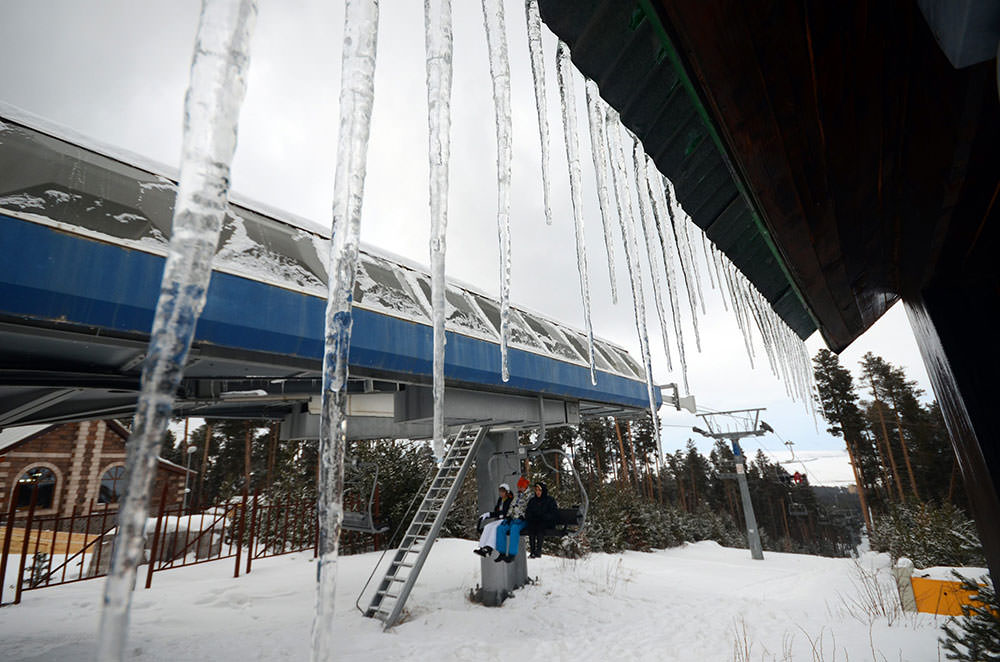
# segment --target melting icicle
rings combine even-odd
[[[446,308],[446,284],[445,275],[450,143],[450,109],[453,45],[451,0],[425,0],[425,43],[428,107],[430,179],[429,184],[431,227],[430,244],[433,322],[433,452],[438,461],[443,460],[445,448],[444,395],[445,387],[444,365],[446,338],[445,320]]]
[[[626,256],[626,267],[630,277],[630,283],[636,327],[639,338],[655,439],[658,447],[660,438],[659,425],[655,402],[651,360],[646,318],[644,293],[642,288],[641,265],[638,259],[639,252],[629,193],[627,186],[628,178],[624,153],[618,128],[619,124],[617,112],[609,108],[607,116],[608,122],[606,134],[609,151],[612,161],[612,173],[619,220]]]
[[[346,442],[346,413],[349,351],[352,327],[352,297],[357,268],[361,215],[373,99],[379,10],[378,0],[346,0],[340,96],[340,117],[333,201],[333,213],[328,270],[328,297],[325,316],[325,345],[323,365],[323,393],[319,450],[317,599],[312,631],[312,660],[325,662],[334,658],[336,650],[333,625],[339,535],[343,518],[343,459]]]
[[[541,21],[537,4],[537,0],[525,0],[525,7],[529,53],[534,86],[534,90],[541,148],[541,167],[545,220],[548,225],[552,225],[552,216],[550,198],[549,167],[550,163],[549,144],[549,130],[546,109],[546,94],[544,74],[544,62],[541,32]]]
[[[686,354],[677,285],[674,262],[671,256],[674,252],[671,247],[672,233],[665,230],[668,214],[664,190],[660,176],[654,164],[649,163],[647,167],[647,175],[646,188],[652,202],[653,217],[660,242],[662,257],[665,267],[668,293],[678,350],[684,388],[685,392],[689,392]]]
[[[705,232],[699,228],[699,232],[701,239],[702,252],[706,265],[706,270],[708,274],[711,288],[712,288],[713,292],[716,288],[715,282],[712,271],[709,253],[709,241]]]
[[[608,195],[609,182],[608,157],[602,108],[597,85],[594,81],[588,79],[585,86],[591,142],[597,188],[597,193],[602,219],[609,274],[612,302],[617,305],[618,299],[615,270],[614,245],[611,221],[611,210]]]
[[[646,164],[646,156],[640,142],[633,135],[633,161],[640,215],[640,220],[646,244],[648,259],[650,266],[654,297],[668,369],[673,372],[673,364],[669,347],[668,332],[665,316],[662,288],[656,261],[657,251],[651,228],[652,205],[647,185],[648,175]]]
[[[680,227],[684,238],[684,244],[688,257],[688,262],[693,273],[696,289],[702,310],[702,314],[706,313],[704,296],[702,286],[700,268],[696,259],[691,234],[692,230],[695,226],[690,216],[682,212]],[[678,203],[678,209],[681,209]]]
[[[588,342],[588,357],[592,385],[597,384],[592,323],[587,258],[585,249],[581,175],[576,117],[575,93],[572,82],[573,69],[570,60],[568,47],[560,41],[557,48],[557,77],[560,94],[574,221],[577,262]]]
[[[227,206],[230,163],[236,146],[239,113],[245,93],[250,40],[257,11],[256,0],[205,0],[202,9],[186,99],[180,180],[172,224],[172,232],[146,359],[134,427],[129,440],[125,497],[119,509],[119,530],[106,583],[99,631],[98,660],[120,661],[125,655],[130,604],[137,568],[143,556],[143,533],[149,506],[150,488],[162,439],[169,423],[175,394],[180,382],[198,317],[204,305],[211,274],[211,265]]]
[[[726,293],[726,288],[723,283],[720,267],[721,257],[721,252],[713,244],[709,248],[711,259],[709,265],[709,269],[714,269],[716,279],[719,284],[719,292],[725,311],[728,312],[729,310]]]
[[[750,362],[751,368],[755,368],[754,359],[755,357],[753,349],[752,340],[749,334],[749,330],[745,322],[741,304],[736,292],[731,271],[731,264],[723,263],[722,267],[729,293],[733,313],[742,336],[743,336],[745,348]]]
[[[503,5],[503,0],[482,0],[482,4],[489,55],[496,123],[497,140],[498,194],[498,230],[500,250],[501,280],[500,323],[501,375],[504,382],[509,381],[508,346],[510,335],[510,295],[511,263],[510,208],[511,194],[510,190],[512,150],[511,145],[511,111],[509,61]]]
[[[678,230],[678,225],[683,223],[683,219],[677,219],[674,208],[674,199],[671,192],[671,187],[667,177],[662,177],[662,184],[666,200],[667,211],[669,216],[676,249],[689,303],[697,352],[701,351],[700,335],[697,316],[697,292],[694,282],[693,268],[689,260],[689,254],[686,244],[683,230]]]

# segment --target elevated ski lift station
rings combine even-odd
[[[168,245],[176,184],[169,170],[88,142],[12,108],[0,107],[0,412],[0,427],[127,416],[133,412]],[[281,419],[284,439],[317,436],[326,285],[327,239],[287,216],[233,203],[222,232],[209,291],[175,407],[175,416]],[[475,424],[496,430],[577,423],[582,418],[609,414],[631,416],[647,411],[649,404],[642,368],[625,350],[606,341],[596,340],[597,385],[590,384],[585,334],[543,316],[513,308],[509,382],[500,380],[499,303],[482,292],[452,284],[447,293],[446,415],[448,426]],[[361,253],[355,289],[348,434],[352,439],[430,437],[432,416],[430,280],[423,269],[365,248]]]

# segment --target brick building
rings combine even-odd
[[[78,513],[93,509],[115,509],[124,488],[125,443],[129,432],[114,420],[46,425],[35,425],[0,429],[0,502],[4,513],[8,512],[17,485],[37,488],[36,515],[70,516],[76,507]],[[167,485],[167,507],[183,503],[186,469],[160,458],[154,487],[152,511],[156,513],[165,481]],[[17,496],[17,509],[26,509],[30,503],[31,489],[21,489]]]

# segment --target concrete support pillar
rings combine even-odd
[[[505,432],[489,433],[480,445],[477,457],[477,482],[479,511],[484,512],[492,510],[498,497],[497,488],[500,483],[509,483],[513,491],[520,473],[520,464],[518,453],[517,432]],[[481,588],[479,599],[485,606],[499,606],[511,592],[527,583],[527,568],[525,547],[522,543],[519,548],[517,557],[513,563],[496,562],[491,558],[483,558],[481,562]]]

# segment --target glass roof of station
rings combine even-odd
[[[0,208],[7,212],[74,226],[82,234],[165,256],[169,237],[177,184],[134,156],[114,158],[20,124],[7,124],[5,119],[0,167],[5,173]],[[213,269],[325,298],[328,240],[311,231],[241,205],[231,204],[223,226]],[[361,308],[427,325],[431,325],[430,278],[424,271],[362,249],[354,291],[354,303]],[[513,308],[510,315],[511,347],[584,366],[588,365],[586,336],[540,315]],[[500,314],[498,301],[450,282],[446,294],[446,329],[497,344],[500,339]],[[598,369],[634,379],[643,379],[644,371],[625,350],[595,338],[595,359]]]

